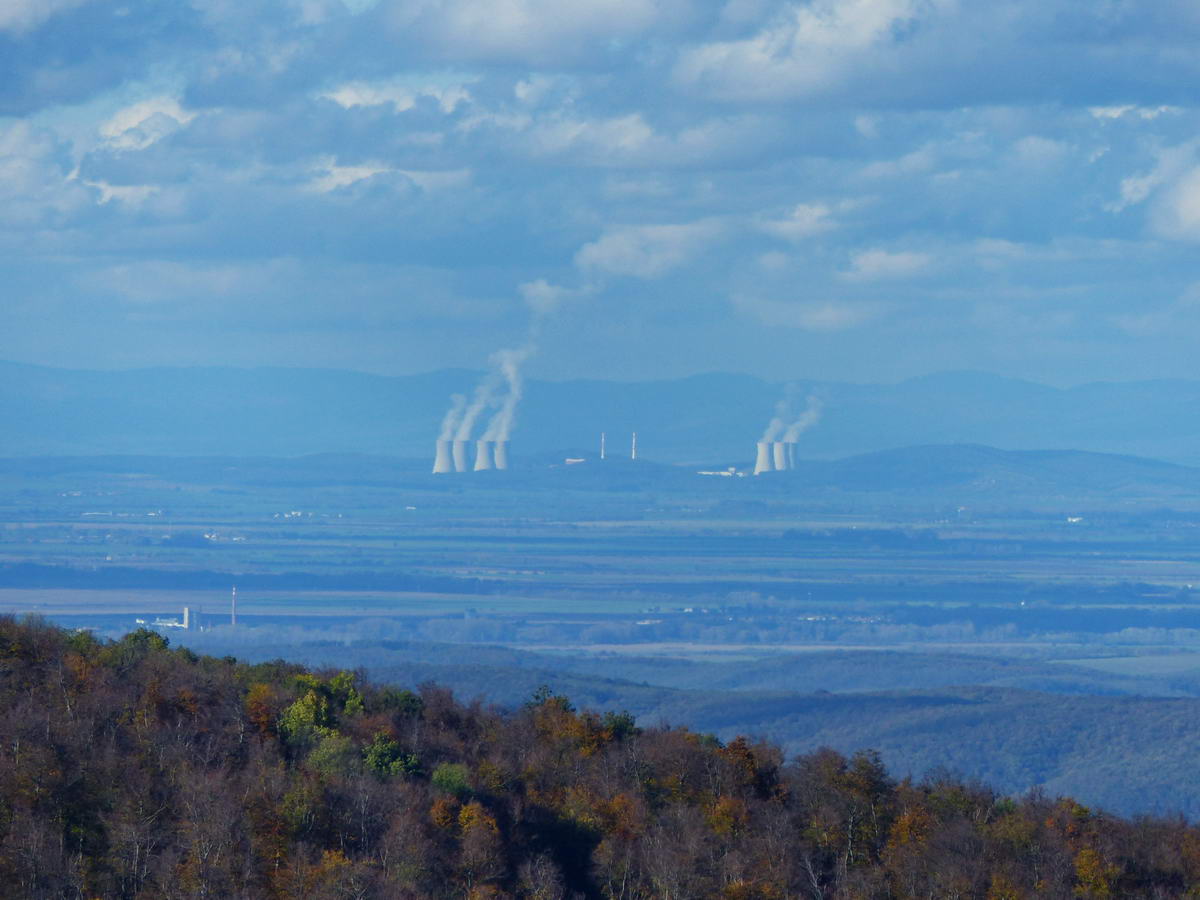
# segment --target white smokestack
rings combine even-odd
[[[474,471],[483,471],[492,469],[491,454],[491,441],[480,440],[476,442],[476,453],[474,467]]]
[[[508,440],[500,440],[495,442],[494,447],[494,463],[497,470],[508,470]]]
[[[451,441],[447,439],[439,439],[436,444],[436,452],[435,461],[433,469],[433,474],[442,474],[449,473],[454,471],[451,449]]]
[[[771,464],[768,441],[759,441],[757,444],[757,451],[754,474],[758,475],[764,472],[771,470]]]
[[[773,467],[775,471],[787,471],[787,462],[785,445],[783,441],[775,441],[771,443],[772,451],[772,457]]]
[[[455,472],[463,472],[468,471],[468,447],[469,441],[465,439],[458,439],[453,441],[452,446],[452,458]]]

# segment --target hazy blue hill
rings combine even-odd
[[[351,452],[427,458],[452,393],[470,393],[480,374],[458,369],[401,377],[302,368],[167,368],[103,372],[68,370],[0,362],[0,455],[143,454],[296,456],[324,452]],[[802,457],[833,458],[897,447],[928,444],[983,444],[1011,449],[1074,448],[1200,462],[1200,382],[1162,380],[1119,384],[1099,383],[1064,389],[974,372],[953,372],[883,386],[800,380],[790,390],[800,408],[811,395],[822,402],[821,421],[801,438]],[[630,433],[637,430],[642,456],[666,462],[750,464],[757,441],[786,388],[744,375],[709,374],[674,380],[649,382],[529,381],[512,446],[516,456],[566,447],[597,448],[600,431],[606,431],[613,456],[627,454]]]
[[[1019,687],[1057,693],[1119,694],[1166,692],[1168,687],[1148,681],[1070,666],[1016,658],[983,657],[972,654],[861,650],[850,651],[832,650],[773,655],[750,661],[716,662],[653,658],[600,658],[589,656],[562,658],[561,666],[575,674],[616,675],[630,681],[688,690],[764,690],[853,692],[940,687],[970,684]]]
[[[690,722],[726,737],[743,730],[779,741],[792,753],[826,746],[843,750],[865,747],[877,748],[894,772],[919,774],[942,768],[985,780],[1011,792],[1042,786],[1051,794],[1070,793],[1084,801],[1112,809],[1200,814],[1200,792],[1191,789],[1195,768],[1200,762],[1200,700],[1129,697],[1073,697],[993,688],[973,688],[960,690],[847,695],[745,697],[735,704],[727,697],[693,694],[670,710],[670,721]]]
[[[595,452],[577,448],[536,452],[514,458],[512,470],[448,477],[431,475],[428,458],[330,452],[297,457],[169,456],[104,455],[71,457],[49,456],[0,458],[0,479],[84,476],[117,479],[123,473],[191,485],[234,488],[355,485],[413,489],[440,493],[468,491],[480,501],[488,493],[569,497],[574,492],[596,499],[625,492],[632,496],[663,491],[717,502],[735,516],[738,506],[801,496],[815,503],[844,503],[849,495],[861,494],[919,503],[1014,502],[1030,505],[1136,500],[1153,504],[1194,503],[1200,499],[1200,469],[1129,456],[1078,451],[1012,451],[977,445],[936,445],[890,449],[830,461],[802,460],[795,471],[741,479],[701,477],[690,467],[616,457],[600,463]],[[564,465],[566,457],[586,457],[584,464]]]
[[[1200,469],[1131,456],[1078,451],[1008,451],[980,445],[926,445],[874,452],[831,462],[806,462],[794,473],[788,475],[811,487],[833,487],[848,491],[922,491],[956,488],[986,493],[1083,492],[1103,491],[1110,494],[1123,492],[1148,493],[1178,489],[1193,491],[1200,487]]]

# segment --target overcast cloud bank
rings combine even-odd
[[[1193,375],[1191,337],[1200,321],[1200,142],[1196,101],[1200,12],[1181,4],[922,0],[731,0],[725,3],[637,0],[426,0],[158,3],[148,0],[8,0],[0,13],[0,359],[108,368],[160,364],[304,364],[396,373],[481,364],[500,346],[520,346],[531,314],[549,311],[530,370],[544,376],[658,377],[729,368],[774,378],[890,379],[961,366],[1070,384],[1098,378]]]

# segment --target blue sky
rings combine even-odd
[[[727,369],[778,379],[888,380],[965,367],[1066,385],[1101,379],[1192,377],[1200,312],[1200,77],[1200,7],[1191,4],[1092,0],[854,0],[686,2],[679,0],[235,0],[3,0],[0,4],[0,358],[56,366],[123,368],[157,365],[299,365],[399,374],[454,366],[481,368],[498,348],[533,347],[527,371],[542,377],[656,378]]]

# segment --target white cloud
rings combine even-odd
[[[700,119],[673,132],[656,129],[641,111],[615,116],[580,116],[566,104],[563,108],[538,115],[504,113],[475,116],[462,127],[473,129],[485,125],[513,133],[514,146],[525,155],[555,159],[565,164],[604,167],[635,167],[680,168],[738,159],[754,153],[771,139],[772,125],[758,116],[743,116]]]
[[[325,158],[317,163],[313,169],[317,174],[307,183],[309,189],[321,193],[325,193],[345,187],[367,178],[392,171],[389,167],[376,163],[370,163],[354,166],[340,166],[331,158]]]
[[[1130,104],[1125,105],[1103,106],[1088,107],[1088,112],[1095,118],[1103,120],[1112,120],[1124,118],[1138,118],[1144,120],[1153,120],[1164,114],[1177,114],[1182,111],[1179,107],[1163,105],[1152,107],[1141,107]]]
[[[1155,231],[1163,236],[1179,240],[1200,241],[1200,167],[1193,167],[1183,173],[1168,185],[1160,189],[1151,218]]]
[[[156,96],[122,108],[100,125],[99,132],[106,143],[113,148],[125,150],[138,150],[143,149],[160,140],[192,121],[195,117],[194,113],[184,110],[176,98],[168,96]]]
[[[357,165],[339,165],[333,157],[326,157],[317,161],[312,168],[314,175],[307,182],[307,189],[320,193],[328,193],[378,175],[397,174],[406,178],[424,191],[430,192],[462,187],[470,182],[472,173],[470,169],[435,170],[398,169],[379,162],[367,162]]]
[[[1200,165],[1197,158],[1200,153],[1200,140],[1191,140],[1179,145],[1159,150],[1156,155],[1156,164],[1148,171],[1122,179],[1120,187],[1121,200],[1108,206],[1114,213],[1144,202],[1148,204],[1148,222],[1152,231],[1160,237],[1190,242],[1200,241]]]
[[[880,48],[894,42],[898,33],[919,19],[931,16],[950,5],[949,0],[817,0],[804,4],[789,4],[785,13],[750,38],[704,44],[683,53],[674,74],[681,83],[696,85],[708,93],[730,99],[777,99],[818,94],[862,70],[864,64],[874,63]]]
[[[472,169],[436,170],[397,169],[396,171],[410,180],[423,190],[428,192],[445,190],[462,187],[470,183],[472,176]]]
[[[85,4],[91,0],[3,0],[0,4],[0,32],[7,31],[19,34],[33,29],[60,13],[74,9]]]
[[[31,126],[28,122],[18,121],[6,126],[0,121],[0,226],[11,226],[19,229],[42,228],[54,222],[60,226],[70,223],[73,217],[94,205],[94,194],[64,169],[65,151],[50,131]]]
[[[583,269],[615,275],[633,276],[646,279],[655,278],[681,266],[720,236],[722,229],[718,223],[710,221],[676,225],[619,226],[610,228],[597,240],[583,246],[575,255],[575,263]]]
[[[848,330],[864,324],[877,317],[882,312],[883,306],[873,303],[784,301],[738,294],[732,298],[734,308],[771,327],[784,327],[813,332],[834,332]]]
[[[130,207],[140,206],[160,191],[157,186],[149,185],[114,185],[102,180],[84,180],[83,183],[98,190],[100,194],[98,202],[102,205],[115,201]]]
[[[831,216],[832,212],[829,206],[822,204],[797,204],[785,218],[763,221],[760,225],[762,230],[776,237],[793,242],[810,238],[833,229],[836,225]]]
[[[1140,204],[1161,188],[1178,180],[1194,165],[1197,150],[1200,145],[1198,141],[1190,141],[1177,146],[1159,150],[1156,155],[1156,163],[1150,171],[1127,177],[1120,182],[1120,200],[1108,206],[1110,211],[1118,212],[1130,206]]]
[[[1013,148],[1015,154],[1020,163],[1027,165],[1042,166],[1055,164],[1064,158],[1069,152],[1070,148],[1067,143],[1037,135],[1029,135],[1016,141]]]
[[[862,176],[869,178],[905,177],[928,172],[934,168],[937,158],[934,147],[929,144],[903,155],[896,159],[879,161],[866,165],[861,171]]]
[[[851,258],[851,269],[842,276],[846,279],[853,281],[868,281],[911,277],[928,268],[933,258],[927,254],[912,252],[891,252],[875,249],[857,253]]]
[[[551,283],[544,279],[519,284],[518,290],[526,304],[535,315],[542,316],[554,313],[565,303],[582,298],[594,293],[594,286],[589,285],[579,288],[568,288]]]
[[[557,0],[401,0],[393,8],[392,23],[398,35],[418,36],[424,47],[458,59],[473,60],[539,62],[576,62],[582,54],[592,55],[620,39],[636,37],[659,25],[688,18],[687,4],[657,0],[575,0],[567,7]]]
[[[414,107],[421,97],[433,99],[446,114],[452,113],[462,104],[470,102],[471,96],[469,89],[470,79],[452,78],[439,79],[435,77],[415,81],[411,79],[397,79],[377,81],[358,81],[346,82],[331,90],[321,93],[320,97],[332,100],[344,108],[367,107],[391,105],[396,112],[403,112]]]

